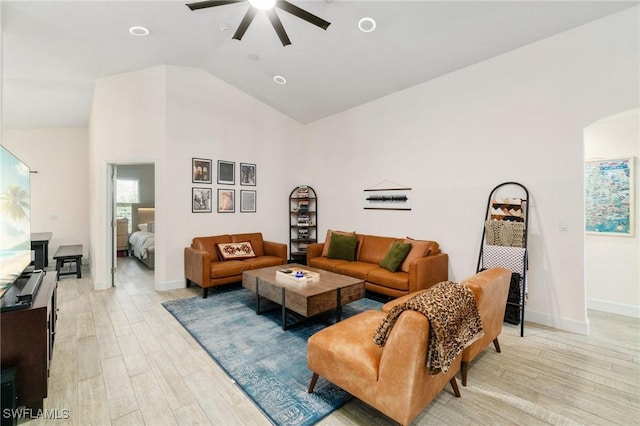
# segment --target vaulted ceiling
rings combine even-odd
[[[163,64],[200,68],[302,123],[308,123],[454,71],[637,5],[638,1],[394,1],[290,0],[294,4],[330,22],[326,31],[281,10],[277,13],[292,43],[284,48],[265,14],[259,11],[240,42],[231,38],[250,5],[245,2],[192,11],[181,1],[170,0],[158,1],[6,1],[2,2],[2,75],[3,127],[8,128],[87,126],[94,83],[97,78]],[[375,31],[367,33],[358,30],[358,21],[364,17],[375,18],[377,25]],[[151,33],[144,37],[131,35],[128,30],[133,26],[145,26]],[[287,78],[286,85],[276,84],[272,78],[277,75]]]

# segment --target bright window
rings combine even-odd
[[[139,203],[139,180],[130,180],[118,179],[116,183],[116,218],[128,218],[128,232],[132,233],[132,203]]]

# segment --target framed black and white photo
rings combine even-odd
[[[192,158],[192,183],[212,183],[211,168],[212,160],[208,159],[196,158]]]
[[[192,187],[192,213],[210,213],[212,210],[212,188],[202,188]]]
[[[397,210],[411,210],[411,188],[397,188],[393,189],[364,189],[364,209]]]
[[[240,203],[240,213],[256,213],[256,190],[241,190],[240,193],[241,198]]]
[[[256,165],[248,163],[240,163],[240,185],[245,186],[256,186]]]
[[[218,160],[218,165],[217,184],[224,184],[235,185],[235,162],[226,161]]]
[[[235,189],[218,189],[218,205],[217,209],[218,213],[231,213],[235,212]]]

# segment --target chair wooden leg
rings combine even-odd
[[[455,376],[451,378],[450,383],[453,389],[455,396],[459,398],[461,395],[456,381]]]
[[[462,363],[461,361],[461,369],[462,385],[465,386],[467,385],[467,376],[469,364],[468,363],[463,361]]]
[[[497,352],[500,353],[501,353],[500,344],[499,346],[498,338],[495,338],[493,341],[494,346]]]
[[[208,292],[209,288],[205,287],[204,289],[203,287],[203,298],[207,298],[208,294]]]
[[[310,384],[308,389],[308,393],[312,393],[317,381],[319,376],[317,373],[313,373]]]

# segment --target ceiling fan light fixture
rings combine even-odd
[[[139,26],[134,26],[129,28],[129,31],[132,35],[137,36],[145,36],[149,35],[150,31],[147,28]]]
[[[376,22],[373,18],[367,17],[363,17],[365,18],[360,19],[358,23],[358,27],[361,31],[366,33],[374,31],[376,27]]]
[[[275,6],[276,0],[249,0],[249,3],[255,8],[261,10],[267,10],[271,9]]]

